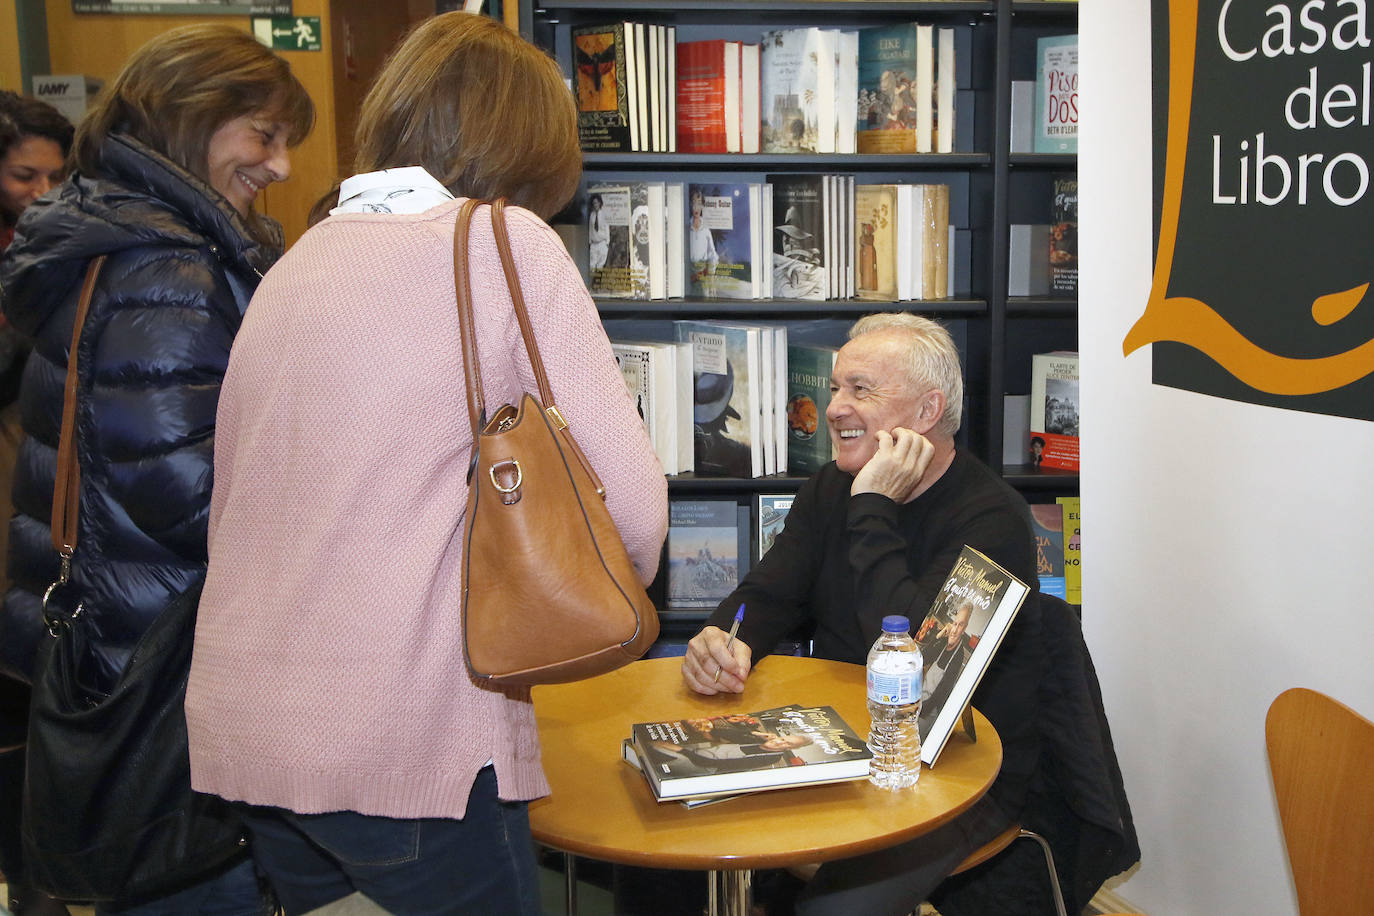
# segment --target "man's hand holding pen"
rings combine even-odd
[[[746,643],[717,627],[708,626],[691,639],[688,646],[682,669],[685,684],[693,691],[705,695],[742,692],[751,668],[752,650]]]

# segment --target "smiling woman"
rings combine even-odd
[[[221,24],[167,30],[134,53],[75,131],[74,175],[27,207],[0,268],[4,315],[17,331],[36,341],[19,395],[26,435],[15,470],[16,521],[9,551],[15,578],[0,619],[0,672],[25,681],[34,676],[37,642],[45,637],[42,594],[59,573],[50,528],[58,430],[50,418],[62,416],[69,349],[75,351],[77,406],[74,433],[80,463],[79,530],[69,575],[45,610],[64,617],[79,609],[91,652],[80,661],[92,691],[108,691],[117,683],[141,637],[174,599],[198,587],[206,574],[208,510],[219,391],[244,312],[257,283],[283,252],[280,226],[252,210],[261,189],[290,175],[289,151],[313,126],[314,106],[287,64],[244,32]],[[155,901],[101,903],[96,912],[255,915],[270,913],[246,854],[231,862],[197,860],[185,863],[201,880]],[[59,801],[24,815],[33,822],[81,825],[92,841],[108,838],[83,810],[68,810]],[[98,266],[78,347],[70,347],[82,279],[94,262]]]

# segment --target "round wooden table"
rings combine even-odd
[[[646,867],[727,871],[726,912],[747,912],[749,870],[831,860],[885,848],[929,832],[968,808],[989,789],[1001,766],[1002,746],[991,724],[975,710],[977,742],[955,731],[933,770],[925,767],[915,790],[891,791],[876,789],[865,780],[754,793],[690,810],[676,802],[657,803],[642,775],[621,759],[621,742],[638,722],[757,711],[789,704],[832,706],[857,733],[867,734],[864,667],[807,657],[769,656],[756,665],[744,693],[706,697],[690,692],[681,679],[679,657],[639,661],[603,676],[569,684],[536,686],[533,697],[551,795],[528,806],[534,839],[566,852],[606,861]]]

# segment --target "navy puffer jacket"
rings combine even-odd
[[[281,255],[280,227],[266,220],[255,241],[242,217],[210,185],[129,137],[111,134],[101,148],[101,178],[73,175],[58,191],[27,208],[0,271],[4,313],[14,327],[35,340],[19,394],[26,438],[17,461],[8,563],[12,583],[0,625],[0,668],[27,681],[42,627],[41,595],[58,574],[59,561],[51,542],[51,506],[67,361],[76,306],[87,265],[98,255],[106,256],[80,342],[77,444],[81,475],[79,534],[71,585],[55,595],[69,612],[81,600],[96,635],[96,681],[112,682],[145,629],[172,598],[204,575],[217,400],[233,341],[249,298],[265,270]]]

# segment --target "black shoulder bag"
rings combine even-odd
[[[184,707],[201,582],[171,601],[141,638],[116,685],[107,693],[84,686],[82,672],[89,656],[89,625],[80,602],[70,614],[55,608],[54,594],[67,584],[77,541],[80,476],[76,445],[79,342],[103,255],[90,265],[79,300],[68,361],[52,515],[52,540],[62,559],[59,578],[44,594],[43,613],[51,638],[41,644],[32,688],[22,832],[26,865],[36,886],[61,900],[129,904],[164,896],[212,876],[246,853],[246,840],[227,802],[191,790]]]

